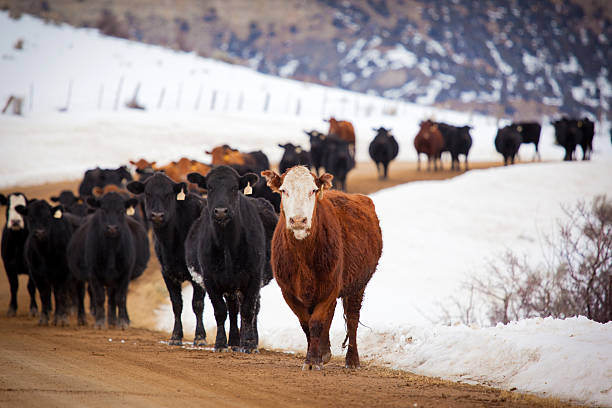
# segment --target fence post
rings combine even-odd
[[[176,109],[179,110],[180,108],[180,104],[182,96],[182,94],[183,82],[180,82],[179,85],[176,104]]]
[[[120,97],[122,89],[124,79],[123,75],[120,79],[117,90],[115,100],[114,109],[115,111],[118,110],[119,102]]]
[[[243,107],[244,98],[244,94],[243,91],[240,91],[239,99],[237,109],[239,110],[237,111],[242,111]]]
[[[162,87],[159,98],[157,108],[159,110],[161,109],[165,95],[165,87]]]
[[[215,108],[217,94],[217,90],[214,90],[212,94],[210,107],[210,111],[213,111]]]
[[[199,110],[199,107],[201,99],[203,86],[204,85],[200,84],[198,92],[196,99],[194,110],[197,111]]]
[[[301,100],[302,99],[298,98],[297,102],[295,115],[298,116],[300,115],[301,111]]]
[[[270,94],[268,91],[266,94],[266,99],[265,97],[263,112],[266,113],[267,113],[269,105],[270,99]]]

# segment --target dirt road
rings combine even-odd
[[[563,407],[566,403],[485,387],[454,383],[374,366],[365,362],[360,370],[344,370],[342,358],[334,358],[322,372],[301,372],[302,356],[262,350],[259,354],[215,353],[207,349],[194,349],[188,346],[172,347],[159,342],[168,338],[168,334],[146,329],[154,326],[153,308],[168,297],[154,255],[145,274],[131,286],[128,307],[133,324],[127,331],[111,330],[96,331],[91,328],[76,328],[74,318],[70,328],[37,327],[37,319],[26,316],[27,293],[25,289],[26,277],[20,277],[18,317],[8,319],[4,314],[9,302],[8,283],[5,277],[0,278],[0,407],[144,406],[179,407],[201,406],[278,407],[294,406],[299,407],[376,407],[474,407]],[[425,178],[446,178],[457,173],[437,173],[415,172],[413,164],[396,163],[392,168],[391,179],[384,186]],[[350,176],[348,185],[352,191],[369,192],[381,187],[372,168],[363,165]],[[76,182],[65,182],[33,187],[9,189],[22,191],[30,197],[46,198],[64,188],[76,189]],[[4,211],[0,220],[4,226]]]

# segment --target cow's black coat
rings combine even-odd
[[[397,157],[399,149],[398,144],[393,135],[391,135],[390,130],[385,129],[383,126],[377,129],[374,129],[377,133],[369,146],[369,155],[376,164],[379,178],[386,179],[388,175],[388,164]]]

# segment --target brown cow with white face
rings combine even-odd
[[[338,297],[342,298],[347,325],[348,350],[346,356],[346,367],[353,368],[359,367],[359,359],[356,335],[364,289],[375,271],[382,252],[382,235],[372,199],[360,194],[348,194],[330,189],[333,176],[326,173],[318,177],[303,166],[294,166],[281,176],[272,171],[261,172],[272,190],[281,194],[281,213],[272,239],[271,262],[274,276],[289,306],[298,318],[307,338],[308,349],[303,368],[318,369],[331,358],[329,331]]]

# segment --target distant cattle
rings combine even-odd
[[[16,315],[17,309],[17,295],[19,283],[18,275],[29,275],[27,287],[30,297],[30,315],[35,316],[38,311],[36,300],[36,287],[34,282],[28,271],[24,256],[25,243],[28,236],[29,230],[25,217],[15,210],[18,205],[27,206],[27,197],[21,193],[15,192],[7,195],[0,194],[0,205],[6,206],[6,223],[2,231],[1,248],[1,254],[10,287],[10,301],[7,316],[11,317]]]
[[[256,184],[258,176],[251,173],[240,176],[233,168],[226,166],[215,167],[206,177],[196,173],[189,174],[189,180],[197,184],[208,191],[208,204],[192,227],[186,240],[186,256],[188,267],[194,280],[206,288],[214,308],[217,330],[215,349],[222,350],[228,348],[228,341],[225,329],[225,321],[229,313],[230,322],[229,347],[248,353],[257,349],[258,342],[257,317],[260,307],[260,289],[272,279],[270,264],[270,243],[277,219],[275,212],[268,201],[260,198],[251,198],[240,193],[249,184]],[[241,319],[240,330],[237,325],[237,315],[239,311]]]
[[[122,166],[116,169],[102,169],[98,167],[97,168],[86,171],[84,177],[79,186],[79,196],[85,198],[91,195],[94,187],[103,187],[110,184],[114,184],[120,186],[132,180],[132,176],[126,166]]]
[[[351,148],[349,143],[343,140],[333,137],[327,137],[325,144],[325,153],[323,163],[326,171],[334,176],[333,181],[334,187],[346,191],[346,179],[348,174],[355,166],[354,156],[350,150]]]
[[[88,207],[86,203],[79,197],[74,195],[74,193],[70,190],[64,190],[57,196],[52,196],[51,199],[52,202],[61,204],[66,212],[79,216],[84,216],[88,214]]]
[[[155,170],[156,161],[150,162],[142,158],[137,161],[130,160],[130,164],[132,164],[135,168],[135,170],[138,175],[138,181],[144,181],[153,174],[154,174]]]
[[[427,169],[430,170],[431,162],[433,162],[434,170],[437,170],[437,162],[440,161],[442,149],[445,147],[445,140],[437,124],[430,120],[421,121],[419,131],[415,137],[414,141],[414,145],[417,152],[417,169],[420,170],[420,154],[427,154],[428,162]]]
[[[552,123],[555,128],[555,137],[556,143],[565,149],[565,154],[564,161],[574,160],[576,146],[580,145],[583,151],[583,160],[588,160],[592,151],[592,142],[594,135],[594,123],[587,118],[579,119],[573,119],[563,118]]]
[[[169,178],[178,183],[187,182],[187,175],[192,172],[196,171],[205,174],[211,169],[211,166],[188,158],[183,157],[177,161],[173,161],[166,165],[155,168],[155,170],[164,172]]]
[[[535,147],[535,151],[534,160],[535,160],[536,155],[540,161],[541,157],[538,148],[541,131],[541,124],[534,122],[521,122],[517,123],[514,123],[508,126],[519,133],[521,137],[521,144],[526,144],[533,143]]]
[[[356,138],[354,128],[351,122],[341,120],[339,121],[332,117],[328,120],[326,120],[329,124],[328,137],[337,138],[343,140],[347,142],[349,146],[349,152],[354,160],[355,154],[355,150]]]
[[[350,368],[359,367],[359,357],[357,345],[357,329],[365,288],[375,271],[382,252],[382,235],[373,202],[368,196],[329,191],[332,185],[332,176],[327,174],[317,177],[304,167],[298,165],[281,176],[269,170],[262,173],[272,189],[282,195],[281,213],[273,235],[271,262],[274,276],[289,306],[298,318],[309,345],[303,367],[319,369],[331,358],[329,331],[338,297],[342,298],[347,329],[348,348],[346,356],[346,366]]]
[[[514,164],[516,155],[517,155],[522,140],[521,135],[517,129],[513,126],[507,126],[498,130],[494,142],[496,150],[503,156],[504,161],[504,165]]]
[[[311,165],[310,153],[298,145],[296,146],[291,143],[287,143],[283,145],[278,143],[279,148],[285,149],[283,155],[279,164],[279,169],[281,173],[284,173],[287,169],[296,165],[304,165],[310,169]]]
[[[146,213],[153,227],[155,251],[161,267],[161,272],[171,300],[174,316],[174,326],[170,341],[171,345],[182,345],[183,329],[181,317],[183,305],[182,298],[182,283],[186,281],[191,282],[193,289],[192,306],[196,319],[194,345],[206,345],[206,335],[203,324],[203,312],[205,292],[204,288],[193,280],[187,268],[185,257],[185,239],[192,225],[199,216],[202,210],[206,205],[206,200],[195,194],[186,193],[186,183],[176,183],[161,173],[157,173],[144,182],[135,181],[127,185],[128,190],[135,194],[140,194],[144,200]]]
[[[326,135],[322,133],[315,130],[311,130],[310,132],[305,131],[303,132],[309,136],[309,139],[311,148],[310,150],[311,162],[316,174],[319,175],[319,169],[323,167],[323,163],[325,152],[325,143]]]
[[[149,260],[149,244],[146,232],[141,224],[125,214],[127,209],[137,205],[137,200],[133,198],[127,200],[118,193],[111,192],[106,194],[100,199],[89,197],[88,204],[97,210],[88,217],[75,232],[68,247],[69,264],[72,274],[82,282],[88,282],[91,292],[95,318],[95,328],[103,328],[105,324],[104,307],[105,299],[107,299],[107,321],[109,327],[128,328],[130,320],[127,310],[127,294],[129,282],[143,273]]]
[[[398,144],[394,137],[391,133],[391,129],[386,129],[382,126],[377,129],[373,129],[376,133],[376,135],[369,146],[369,155],[376,164],[378,173],[380,179],[386,179],[388,175],[388,164],[397,157],[399,149]],[[285,172],[281,168],[281,174]]]
[[[73,232],[73,226],[63,215],[62,206],[51,207],[45,200],[33,200],[24,205],[15,206],[16,211],[25,216],[29,228],[29,232],[25,245],[24,255],[29,272],[35,283],[40,295],[42,306],[39,322],[40,325],[47,325],[49,321],[49,315],[52,308],[51,297],[53,293],[55,306],[54,324],[67,325],[68,321],[67,308],[73,283],[67,261],[67,247]],[[83,302],[78,304],[78,318],[79,324],[84,324],[85,319]],[[84,285],[77,285],[79,294],[84,295]]]
[[[259,172],[270,168],[269,160],[265,154],[261,151],[254,151],[246,153],[239,152],[238,150],[234,149],[227,145],[223,145],[214,148],[210,151],[206,151],[206,153],[212,155],[212,165],[229,165],[235,168],[239,173],[243,174],[249,172]],[[195,170],[194,171],[204,175],[205,173]]]
[[[446,151],[450,152],[452,161],[451,170],[460,170],[459,155],[465,155],[465,170],[468,170],[468,159],[469,151],[472,145],[472,138],[469,132],[471,127],[467,126],[459,127],[442,123],[436,123],[442,135],[445,143],[442,152]]]

